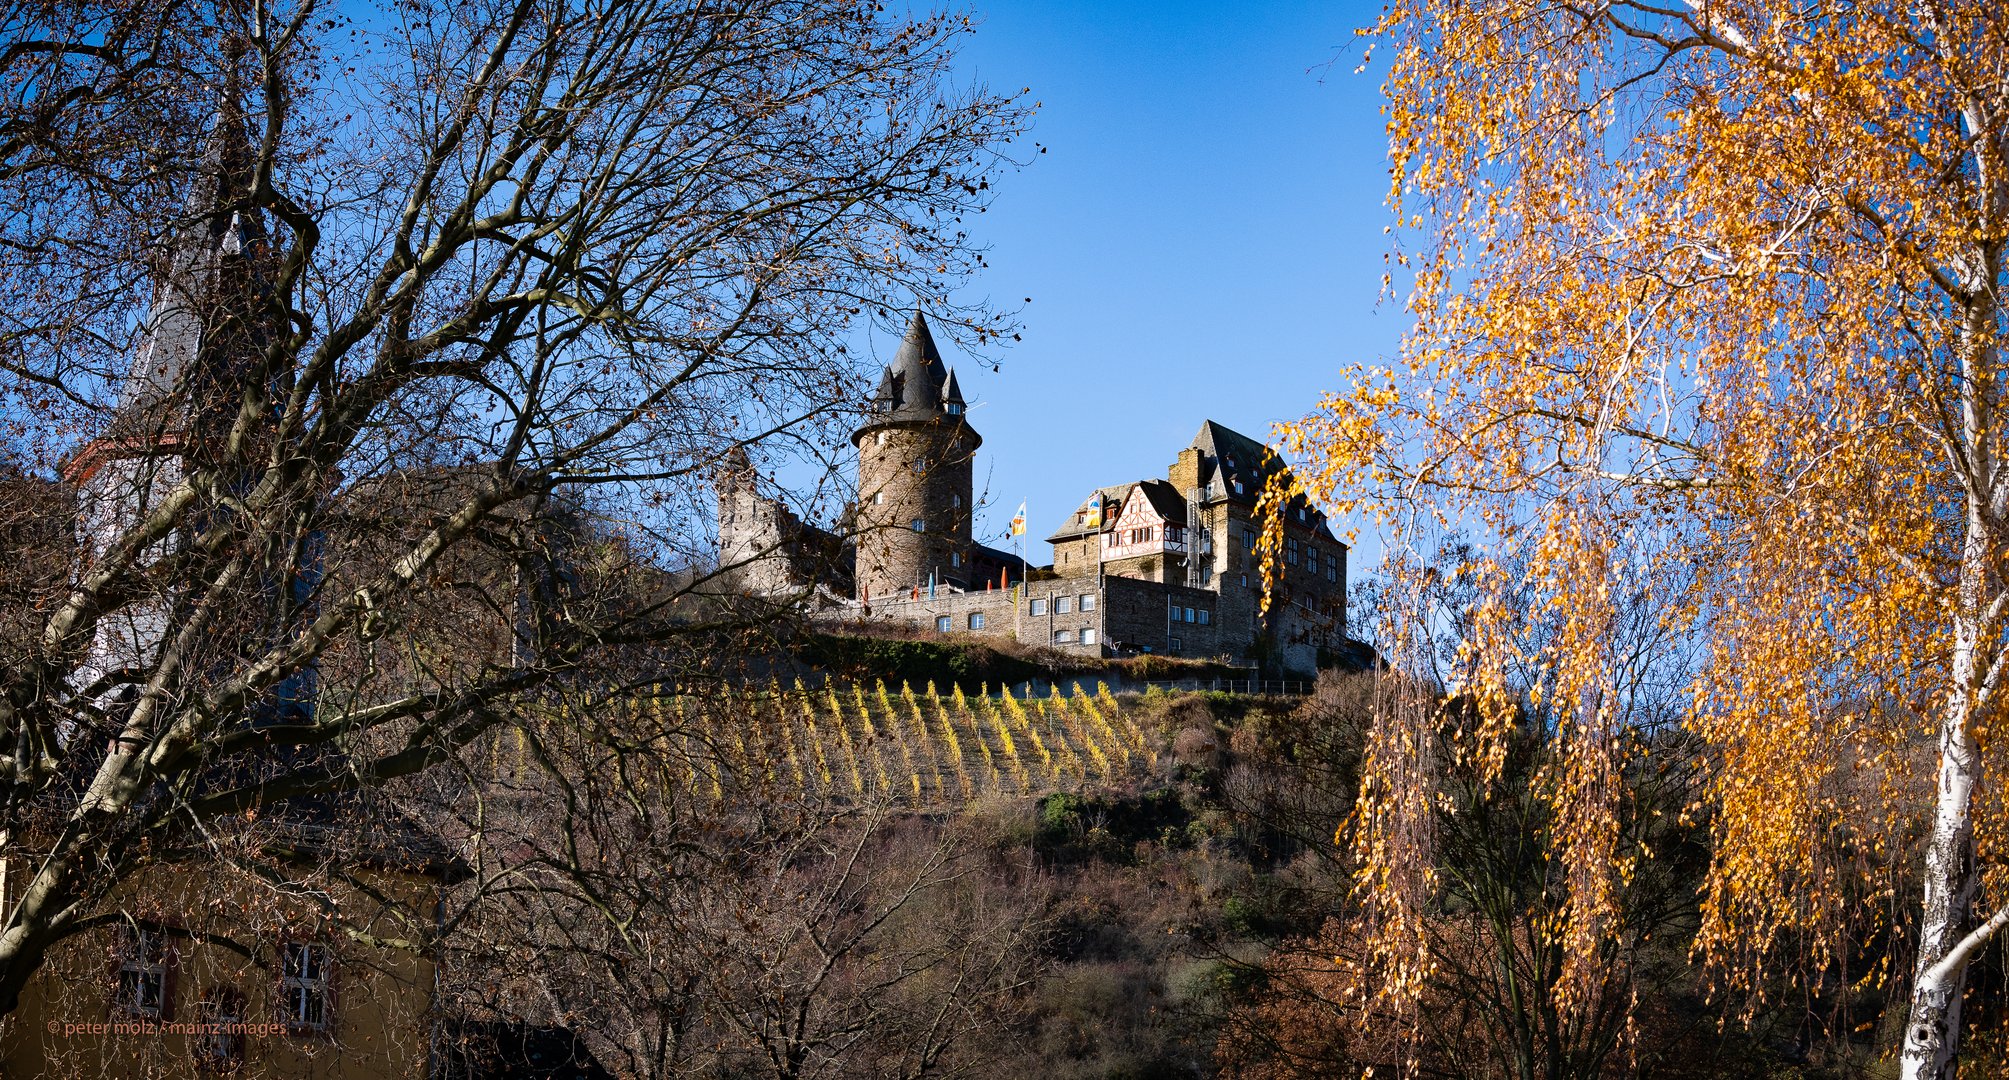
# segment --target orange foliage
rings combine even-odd
[[[1580,961],[1594,956],[1629,864],[1612,850],[1616,728],[1625,722],[1609,623],[1621,598],[1669,579],[1684,582],[1667,628],[1707,649],[1689,723],[1718,761],[1706,800],[1715,844],[1699,948],[1734,984],[1748,989],[1788,946],[1818,969],[1835,956],[1847,881],[1892,858],[1904,821],[1932,819],[1905,1074],[1942,1075],[1959,1040],[1959,980],[1974,921],[2009,902],[1999,851],[2009,836],[1997,723],[2009,601],[2009,444],[2005,444],[2002,293],[2009,277],[2009,9],[1990,3],[1783,6],[1746,0],[1581,6],[1526,0],[1394,0],[1373,35],[1387,52],[1392,200],[1399,222],[1389,284],[1406,286],[1414,327],[1397,364],[1348,367],[1315,413],[1281,432],[1306,487],[1340,511],[1371,516],[1403,543],[1448,524],[1480,532],[1503,557],[1477,567],[1496,595],[1533,596],[1534,612],[1491,604],[1477,612],[1466,676],[1503,713],[1510,667],[1541,672],[1530,691],[1560,717],[1566,754],[1545,779],[1572,902],[1555,934]],[[1385,802],[1368,801],[1354,831],[1369,903],[1408,907],[1386,874]],[[1394,777],[1435,749],[1392,718],[1382,742],[1409,760],[1380,765]],[[1508,625],[1533,614],[1553,627],[1536,655],[1521,654]],[[1464,752],[1485,756],[1502,735],[1498,723]],[[1566,1008],[1594,970],[1560,991]]]

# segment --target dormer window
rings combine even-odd
[[[962,415],[964,406],[960,403],[954,402],[948,402],[945,408],[946,414],[950,416],[958,416]]]

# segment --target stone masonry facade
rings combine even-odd
[[[1266,487],[1289,479],[1286,469],[1261,443],[1208,420],[1163,476],[1097,488],[1046,536],[1053,560],[1041,567],[974,541],[973,456],[982,439],[969,425],[957,378],[943,363],[924,319],[917,312],[853,439],[859,451],[858,491],[841,527],[830,531],[801,523],[742,470],[722,470],[719,484],[721,565],[735,567],[747,593],[798,597],[822,618],[886,622],[924,633],[977,636],[1104,656],[1154,654],[1212,659],[1301,676],[1330,663],[1359,663],[1362,648],[1345,637],[1347,546],[1334,535],[1323,513],[1300,496],[1282,505],[1267,611],[1263,606],[1262,536],[1266,521],[1258,505]]]

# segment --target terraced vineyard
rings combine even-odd
[[[696,694],[667,691],[644,702],[661,726],[687,742],[688,782],[718,798],[742,788],[793,788],[844,797],[893,798],[917,807],[958,804],[988,793],[1028,794],[1116,783],[1154,770],[1158,757],[1149,740],[1104,685],[1088,691],[1078,684],[1044,697],[937,692],[932,682],[919,692],[904,683],[895,691],[882,683],[813,689],[775,685],[762,690]]]

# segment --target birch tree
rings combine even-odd
[[[1791,961],[1828,967],[1843,950],[1845,884],[1898,857],[1908,822],[1926,832],[1912,967],[1901,1057],[1906,1078],[1949,1077],[1957,1064],[1965,967],[2009,919],[2001,709],[2009,501],[2003,417],[2004,246],[2009,237],[2009,16],[1999,4],[1927,2],[1913,5],[1396,0],[1370,35],[1386,60],[1394,235],[1389,284],[1406,292],[1414,324],[1397,363],[1349,367],[1315,413],[1284,432],[1286,446],[1322,465],[1299,473],[1338,508],[1379,515],[1399,540],[1456,521],[1514,557],[1477,563],[1499,596],[1528,594],[1557,628],[1538,656],[1516,655],[1501,602],[1477,618],[1468,676],[1497,714],[1486,737],[1457,751],[1498,759],[1507,717],[1503,672],[1531,664],[1544,673],[1536,691],[1558,717],[1560,759],[1544,778],[1570,895],[1554,932],[1578,964],[1556,996],[1579,1003],[1629,863],[1612,848],[1621,707],[1606,632],[1617,598],[1671,565],[1685,581],[1673,627],[1708,647],[1689,722],[1715,764],[1701,805],[1715,844],[1698,951],[1736,989]],[[1389,866],[1428,866],[1402,850],[1398,791],[1355,816],[1364,887],[1395,909],[1419,903]],[[1391,738],[1377,768],[1396,776],[1436,744]],[[1389,918],[1384,963],[1406,955],[1401,918]]]
[[[7,652],[0,656],[0,849],[29,879],[0,929],[0,1012],[8,1011],[50,947],[103,920],[98,903],[150,864],[197,856],[211,829],[433,768],[515,717],[536,716],[539,689],[672,639],[715,643],[685,602],[707,571],[709,475],[733,448],[815,444],[861,388],[847,341],[861,318],[896,325],[917,301],[971,343],[992,338],[1005,320],[950,295],[983,261],[962,223],[982,208],[1025,113],[1011,97],[953,83],[949,68],[965,19],[820,0],[762,0],[723,6],[668,0],[482,0],[334,8],[317,3],[46,2],[8,5],[0,51],[0,437],[9,492],[86,491],[72,571],[8,584]],[[605,575],[580,569],[585,549],[624,553]],[[130,481],[117,499],[92,500],[116,471]],[[555,570],[559,534],[588,539]],[[0,508],[12,546],[26,510]],[[600,522],[590,530],[546,528],[553,519]]]

